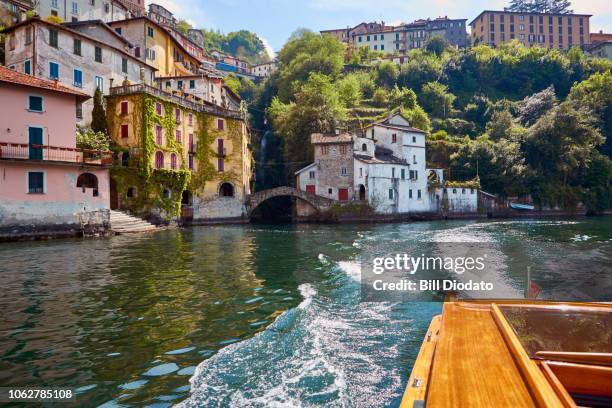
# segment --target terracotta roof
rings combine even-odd
[[[347,133],[343,133],[338,135],[334,134],[327,134],[315,133],[311,135],[311,144],[329,144],[348,143],[352,143],[353,140],[351,134]]]
[[[12,83],[14,84],[37,88],[74,95],[78,97],[81,102],[90,98],[90,96],[86,94],[69,88],[62,85],[58,82],[39,78],[21,73],[3,66],[0,66],[0,82]]]

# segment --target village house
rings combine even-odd
[[[0,103],[3,108],[2,125],[0,131],[0,239],[7,236],[32,236],[92,234],[106,232],[109,226],[109,167],[112,161],[110,152],[89,151],[76,148],[76,123],[74,113],[76,105],[89,98],[86,94],[64,86],[54,81],[34,77],[0,66]]]
[[[132,83],[146,82],[152,83],[155,69],[141,61],[130,52],[131,43],[112,30],[106,23],[99,21],[91,21],[58,25],[38,18],[33,18],[3,30],[5,34],[6,65],[10,68],[35,77],[59,81],[63,85],[93,96],[96,88],[106,93],[113,84],[120,84],[126,80]],[[89,100],[77,107],[76,115],[79,126],[86,127],[90,125],[93,100]]]
[[[32,4],[27,0],[0,0],[0,26],[6,27],[20,22],[25,20],[27,11],[32,8]]]
[[[348,27],[344,29],[338,29],[324,30],[320,31],[321,34],[328,35],[332,36],[341,42],[348,43],[353,43],[355,36],[371,33],[384,31],[388,28],[393,28],[390,26],[386,26],[384,21],[379,23],[375,21],[370,23],[363,22],[353,27]]]
[[[128,18],[131,16],[131,12],[123,3],[118,0],[71,0],[67,1],[55,0],[38,0],[33,2],[33,8],[40,17],[44,19],[50,16],[54,16],[59,18],[65,22],[74,22],[86,20],[100,20],[107,22]]]
[[[189,75],[198,73],[200,62],[185,49],[182,44],[178,41],[162,26],[148,17],[143,16],[125,20],[108,23],[111,27],[134,45],[134,55],[141,61],[152,66],[158,70],[157,75],[162,76],[170,76]]]
[[[261,78],[266,78],[270,76],[270,75],[278,70],[278,61],[274,60],[269,62],[259,64],[251,66],[250,70],[250,74],[256,77]]]
[[[297,184],[300,190],[342,202],[352,201],[366,203],[378,214],[449,213],[468,213],[477,211],[478,205],[477,185],[467,189],[467,184],[460,183],[446,185],[442,169],[426,169],[426,161],[425,132],[410,126],[409,121],[400,114],[396,113],[365,128],[363,135],[339,134],[326,135],[314,134],[310,137],[314,148],[314,163],[296,172]],[[297,215],[303,217],[312,215],[312,209],[308,204],[297,201]]]
[[[184,222],[243,221],[246,214],[245,201],[251,190],[252,159],[249,147],[249,136],[242,112],[218,107],[192,95],[182,96],[145,85],[112,88],[107,100],[107,115],[110,135],[116,145],[117,161],[111,172],[111,208],[134,213],[160,223],[182,218]]]
[[[210,54],[217,60],[216,64],[216,68],[223,71],[232,72],[240,74],[244,74],[249,75],[250,73],[249,63],[241,59],[233,56],[221,51],[213,50]]]

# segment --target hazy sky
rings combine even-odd
[[[279,50],[293,31],[301,26],[315,31],[352,26],[364,21],[382,20],[388,23],[409,22],[419,18],[446,16],[453,18],[467,18],[468,22],[485,9],[502,9],[509,1],[501,0],[314,0],[147,0],[147,4],[153,2],[160,4],[198,28],[209,28],[218,29],[225,33],[242,29],[247,29],[256,33],[275,51]],[[576,12],[594,15],[591,19],[591,31],[612,32],[612,0],[575,0],[572,7]]]

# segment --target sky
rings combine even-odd
[[[416,19],[443,16],[451,18],[467,18],[469,22],[485,9],[501,10],[510,0],[147,0],[147,4],[153,2],[164,6],[179,18],[187,20],[195,27],[219,30],[224,33],[245,29],[255,32],[271,50],[278,51],[296,28],[306,28],[315,31],[353,26],[364,21],[384,21],[388,24],[396,24],[400,22],[410,22]],[[572,7],[576,13],[592,14],[591,23],[591,32],[612,32],[612,0],[574,0]]]

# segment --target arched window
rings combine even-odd
[[[222,183],[219,190],[219,195],[222,197],[233,197],[234,195],[234,188],[232,184],[228,183]]]
[[[155,168],[160,169],[164,168],[164,157],[163,152],[159,151],[157,151],[155,155]]]
[[[177,158],[176,154],[172,153],[171,156],[171,169],[174,169],[174,171],[177,167]]]
[[[362,144],[362,151],[367,151],[367,144],[363,143],[365,144]]]
[[[93,196],[98,196],[98,178],[94,174],[88,173],[84,173],[78,176],[77,183],[77,188],[82,188],[84,194],[87,188],[93,188]]]

